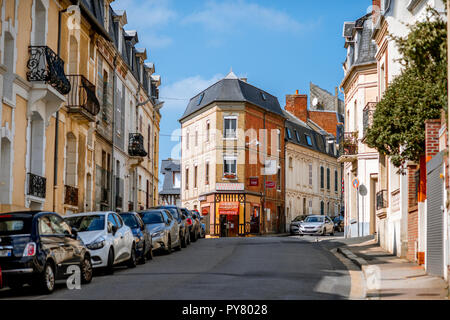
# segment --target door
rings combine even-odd
[[[443,257],[444,253],[443,248],[443,228],[444,220],[443,187],[444,189],[443,180],[439,177],[442,173],[442,153],[439,153],[427,163],[427,235],[426,269],[429,274],[442,277],[444,274],[444,270],[443,266],[444,262]]]
[[[237,215],[229,215],[227,216],[228,230],[228,237],[234,237],[238,236],[239,228],[239,216]]]
[[[119,242],[120,252],[119,259],[122,261],[129,259],[131,256],[131,251],[133,240],[133,238],[131,230],[126,226],[121,218],[121,217],[116,214],[114,214],[114,216],[117,222],[118,228]]]
[[[172,225],[172,221],[173,219],[168,210],[163,210],[163,214],[165,225],[166,243],[167,245],[169,236],[170,235],[172,246],[174,242],[174,241]]]
[[[121,253],[121,247],[120,234],[118,229],[117,229],[116,233],[108,233],[108,236],[111,237],[111,240],[114,251],[114,261],[115,263],[119,261],[120,251]],[[108,216],[107,221],[108,225],[114,226],[118,228],[117,222],[112,213],[109,213]]]
[[[260,216],[260,208],[256,206],[254,207],[253,207],[250,224],[250,233],[259,233],[260,219],[259,214]]]
[[[61,218],[55,215],[50,215],[51,221],[58,233],[64,235],[64,247],[66,258],[65,265],[79,265],[81,261],[81,251],[80,244],[79,240],[72,238],[72,234],[70,226]]]
[[[227,216],[225,215],[220,215],[220,236],[222,237],[226,237],[228,236],[227,221]]]
[[[60,234],[58,228],[55,228],[55,224],[53,223],[50,215],[46,215],[39,218],[38,223],[39,235],[42,249],[47,257],[52,257],[56,265],[55,276],[58,278],[62,277],[65,273],[65,270],[67,266],[67,262],[71,256],[70,254],[66,253],[64,235]]]

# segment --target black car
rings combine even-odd
[[[152,245],[152,241],[151,236],[146,227],[139,214],[135,212],[124,212],[119,214],[124,222],[132,231],[133,235],[135,239],[136,249],[136,257],[141,264],[145,264],[146,259],[151,260],[153,257]]]
[[[73,274],[68,268],[72,266],[80,267],[81,283],[89,283],[92,279],[92,267],[89,251],[78,237],[76,229],[71,229],[61,216],[55,213],[38,211],[25,211],[21,212],[0,213],[0,283],[13,289],[19,289],[23,284],[28,283],[46,293],[53,292],[56,280],[64,279]]]
[[[180,227],[180,231],[181,247],[186,248],[190,243],[189,225],[186,218],[187,218],[183,211],[179,207],[172,205],[167,205],[163,206],[158,206],[153,209],[164,209],[168,210],[173,217],[177,220]]]

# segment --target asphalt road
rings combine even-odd
[[[157,255],[150,261],[133,269],[118,266],[113,275],[99,275],[94,277],[92,283],[82,286],[80,290],[68,290],[64,281],[58,284],[54,293],[48,296],[36,295],[28,285],[16,293],[8,289],[0,290],[0,298],[7,299],[136,299],[207,300],[275,299],[345,299],[349,297],[351,283],[349,271],[329,249],[339,242],[339,237],[301,237],[266,237],[201,239],[178,252],[173,252],[169,255]]]

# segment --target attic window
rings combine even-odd
[[[262,99],[265,101],[267,100],[267,98],[264,92],[261,92]]]
[[[200,105],[203,99],[204,95],[204,93],[203,93],[199,96],[198,100],[197,105]]]
[[[292,139],[291,132],[289,128],[286,128],[286,132],[288,137],[288,139]]]
[[[310,136],[305,134],[306,140],[308,145],[311,146],[312,146],[312,141]]]
[[[297,130],[294,130],[296,136],[297,142],[300,142],[300,138],[298,133]]]

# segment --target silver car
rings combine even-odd
[[[322,235],[324,236],[328,234],[334,235],[334,225],[332,221],[328,216],[318,215],[312,215],[307,217],[299,227],[299,235],[303,236],[307,234],[312,235]]]
[[[308,215],[299,215],[292,220],[290,224],[290,231],[291,235],[298,234],[299,232],[299,228],[300,226],[303,222],[307,216]]]
[[[153,250],[161,249],[170,254],[173,248],[178,251],[181,250],[181,242],[178,222],[172,216],[168,210],[164,209],[151,209],[139,212],[139,213],[144,223],[152,238],[152,246]]]

